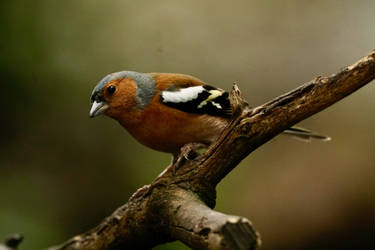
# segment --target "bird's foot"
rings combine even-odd
[[[172,163],[172,173],[175,174],[178,169],[187,161],[195,161],[199,160],[202,155],[206,152],[208,146],[206,144],[200,143],[191,143],[184,145],[180,150],[180,155],[179,153],[178,157],[174,157]]]
[[[173,161],[168,167],[163,170],[164,171],[160,173],[157,178],[159,178],[163,176],[167,173],[172,170],[173,171],[174,171],[173,167],[174,169]]]
[[[182,166],[183,166],[186,161],[192,161],[190,160],[196,161],[200,159],[207,149],[208,145],[201,143],[191,143],[184,145],[180,150],[180,154],[178,155],[174,155],[172,159],[171,163],[163,172],[159,174],[158,178],[159,178],[168,173],[171,171],[173,176],[174,175],[175,175],[178,169]]]
[[[150,186],[151,185],[144,185],[144,186],[138,189],[137,190],[131,197],[130,200],[137,198],[141,196],[147,192],[149,190]]]

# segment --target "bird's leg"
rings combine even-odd
[[[167,167],[167,168],[164,169],[163,172],[160,173],[157,178],[161,177],[165,174],[170,170],[172,169],[173,175],[175,174],[174,165],[178,158],[177,156],[173,155],[171,162]]]
[[[184,164],[186,160],[197,160],[204,154],[208,147],[208,145],[207,144],[199,143],[191,143],[184,145],[180,150],[180,154],[176,155],[173,155],[170,165],[160,174],[159,174],[158,178],[162,176],[168,172],[168,171],[172,171],[172,174],[175,175],[178,168]]]
[[[173,157],[172,165],[173,174],[175,174],[176,170],[181,166],[183,165],[186,160],[198,160],[206,151],[208,147],[208,145],[206,144],[194,142],[195,143],[190,143],[185,145],[180,149],[180,153],[178,157]]]

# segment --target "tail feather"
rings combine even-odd
[[[330,141],[331,139],[331,137],[314,132],[304,128],[294,126],[290,128],[284,131],[283,130],[283,134],[292,136],[296,138],[307,142],[311,141],[311,139],[315,139],[325,141]]]

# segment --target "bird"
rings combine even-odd
[[[199,143],[208,146],[214,142],[231,120],[232,114],[229,98],[229,93],[222,89],[210,85],[195,77],[186,74],[168,73],[143,73],[132,71],[122,71],[108,74],[98,82],[91,94],[91,108],[88,115],[92,118],[103,114],[116,120],[140,143],[154,150],[173,154],[172,166],[176,160],[182,147],[189,143]],[[330,140],[330,137],[299,127],[291,127],[282,133],[307,141],[311,139]]]

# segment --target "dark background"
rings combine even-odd
[[[230,90],[233,81],[237,81],[246,99],[253,105],[261,104],[320,75],[328,75],[357,60],[375,47],[375,1],[363,1],[173,1],[65,0],[24,1],[18,0],[0,2],[1,53],[0,58],[1,90],[0,189],[0,239],[10,233],[19,232],[26,235],[20,249],[38,249],[59,243],[74,235],[90,229],[126,201],[137,188],[150,182],[169,164],[170,156],[145,148],[128,135],[114,120],[104,117],[89,120],[90,95],[93,88],[102,77],[109,73],[122,70],[133,70],[143,72],[176,72],[190,74],[219,87]],[[373,82],[351,96],[299,124],[333,137],[333,141],[304,143],[284,136],[277,137],[246,158],[218,187],[217,211],[248,217],[261,233],[264,249],[359,249],[372,244],[375,231],[375,134],[374,101],[375,87]],[[172,243],[156,249],[187,249],[180,243]]]

